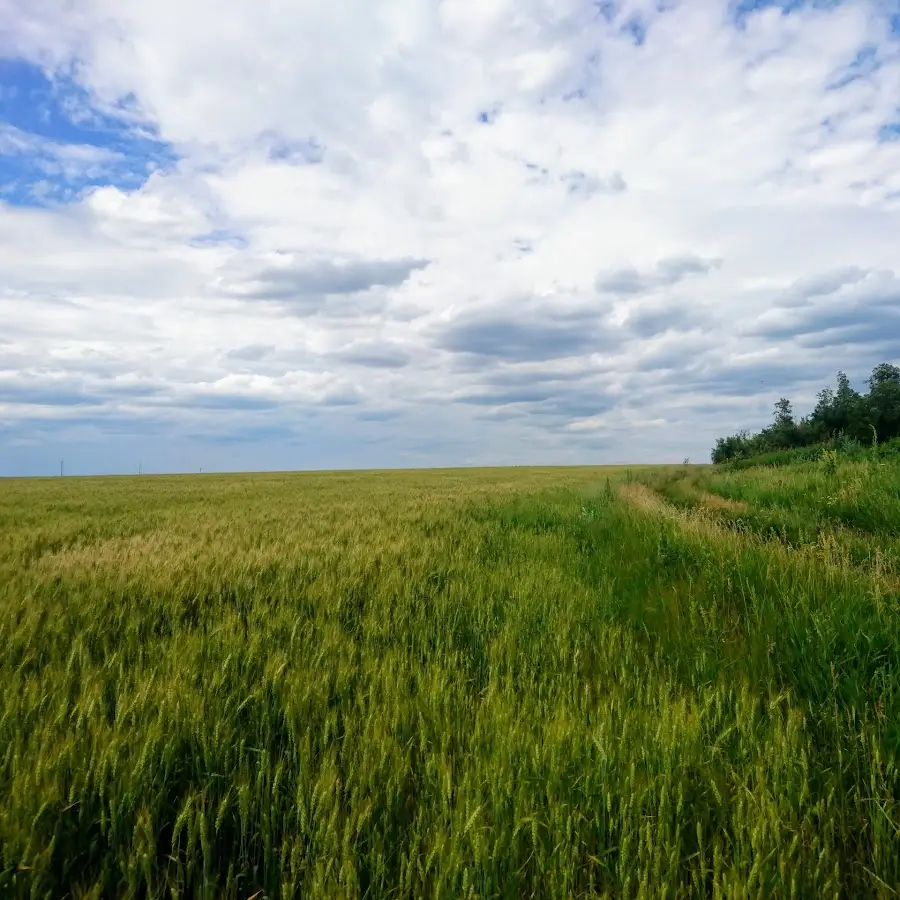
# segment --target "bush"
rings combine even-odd
[[[787,450],[779,450],[727,461],[721,465],[723,469],[732,471],[745,469],[761,466],[784,466],[804,462],[813,462],[820,459],[823,449],[833,448],[833,444],[830,442],[825,444],[821,444]]]

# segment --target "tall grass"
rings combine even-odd
[[[13,897],[687,897],[891,897],[900,883],[900,620],[897,597],[867,568],[825,553],[801,552],[688,507],[681,513],[664,499],[674,479],[635,469],[626,490],[617,471],[575,469],[9,482],[0,497],[0,893]],[[705,485],[750,503],[774,502],[755,473],[741,472]]]
[[[739,471],[726,469],[670,470],[657,476],[653,483],[674,503],[688,506],[702,504],[711,495],[731,502],[719,505],[723,510],[730,504],[733,519],[740,519],[759,530],[769,524],[780,526],[797,540],[816,537],[825,528],[852,528],[873,545],[883,546],[900,538],[900,462],[873,455],[855,458],[836,453],[821,452],[815,461],[772,470],[760,467]]]

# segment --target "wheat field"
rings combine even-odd
[[[704,467],[656,469],[512,469],[4,481],[0,492],[0,897],[237,898],[896,897],[900,881],[900,467],[846,462],[825,473],[819,465],[725,473]]]

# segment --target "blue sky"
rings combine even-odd
[[[20,59],[0,59],[0,194],[5,202],[18,206],[38,206],[76,202],[91,188],[112,185],[124,191],[140,189],[152,171],[163,171],[177,160],[172,148],[159,139],[155,126],[134,116],[131,108],[132,98],[126,96],[110,107],[96,103],[89,93],[67,74],[50,71],[36,63]]]
[[[44,474],[79,473],[496,464],[705,460],[717,435],[765,423],[775,400],[786,393],[802,411],[840,367],[859,385],[877,362],[900,360],[900,274],[895,235],[900,233],[900,5],[883,0],[802,3],[719,0],[462,0],[279,4],[226,2],[10,0],[0,31],[0,475]]]

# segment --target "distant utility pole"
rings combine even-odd
[[[64,474],[64,462],[61,458],[60,463],[60,476],[62,477]]]

